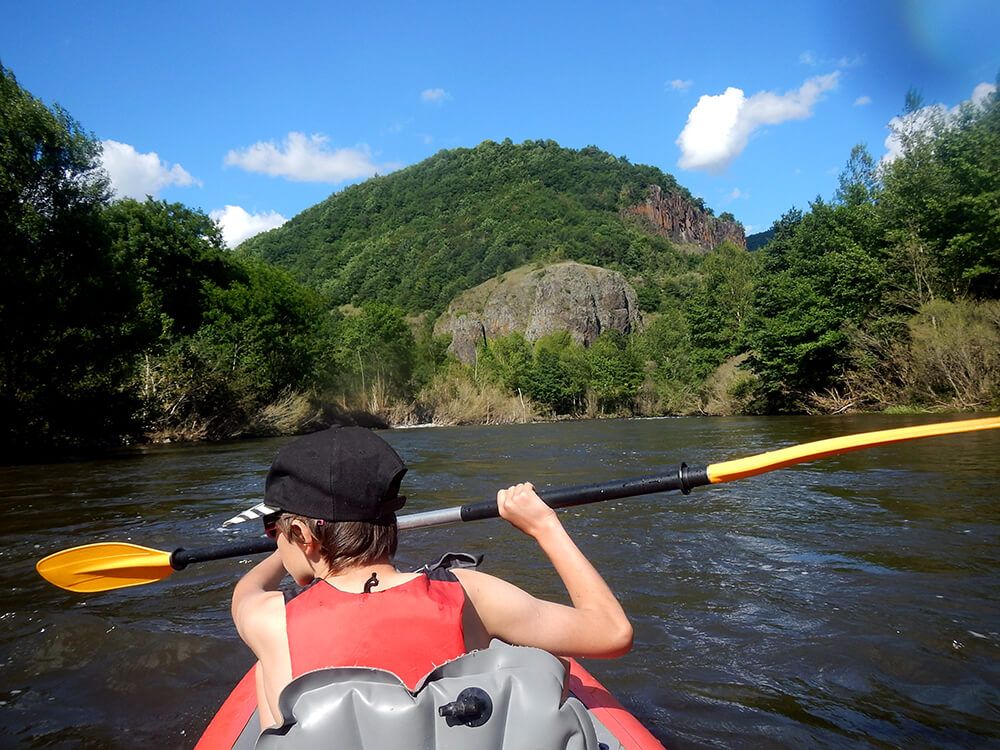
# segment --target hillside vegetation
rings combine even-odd
[[[515,144],[508,140],[501,143],[486,141],[475,147],[444,151],[411,167],[352,186],[296,216],[284,226],[245,241],[240,250],[290,270],[299,280],[321,290],[334,305],[378,301],[397,305],[409,312],[430,310],[438,314],[457,293],[531,261],[574,260],[653,278],[676,272],[684,264],[672,244],[635,221],[621,218],[620,211],[644,199],[651,185],[682,195],[704,211],[704,205],[658,168],[634,164],[590,146],[581,150],[564,149],[551,140]]]

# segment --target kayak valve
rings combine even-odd
[[[493,709],[491,697],[483,690],[475,686],[462,690],[454,701],[439,707],[438,711],[439,715],[445,718],[448,726],[463,725],[473,727],[481,726],[489,720]]]

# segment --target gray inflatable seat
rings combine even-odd
[[[506,748],[520,750],[599,750],[595,728],[584,705],[572,696],[563,701],[565,666],[551,654],[535,648],[514,647],[495,640],[488,649],[472,652],[434,669],[411,692],[394,673],[372,668],[348,667],[321,669],[300,676],[287,685],[278,699],[283,725],[266,730],[255,744],[261,750],[395,750],[399,748],[437,750],[480,750]]]

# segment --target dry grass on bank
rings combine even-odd
[[[539,420],[541,415],[537,406],[529,399],[521,395],[512,396],[490,383],[477,383],[457,368],[451,368],[440,375],[421,391],[418,400],[429,421],[444,425],[525,423]]]
[[[312,426],[323,425],[328,415],[325,409],[314,399],[304,393],[288,393],[262,408],[255,417],[252,429],[255,433],[279,435],[293,434],[305,431]]]
[[[706,380],[702,387],[702,400],[700,413],[710,416],[724,416],[747,413],[752,401],[756,379],[754,375],[741,367],[747,358],[747,354],[741,354],[729,359],[717,368]]]
[[[207,426],[204,422],[195,422],[187,424],[166,426],[146,431],[143,437],[148,442],[153,443],[198,442],[210,439]]]

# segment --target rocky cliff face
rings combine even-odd
[[[743,227],[735,222],[721,220],[712,216],[693,205],[683,196],[677,193],[664,193],[659,186],[655,185],[650,187],[650,194],[645,202],[632,206],[625,210],[625,215],[638,217],[645,221],[654,231],[676,242],[699,245],[707,250],[712,249],[723,241],[728,240],[741,247],[746,248],[746,240]]]
[[[576,342],[586,346],[593,342],[602,331],[613,330],[628,334],[641,324],[635,292],[622,275],[613,271],[572,262],[564,262],[538,269],[520,268],[473,288],[456,297],[435,324],[435,335],[453,334],[450,349],[462,362],[470,363],[475,360],[476,345],[490,338],[521,331],[530,342],[555,331],[567,330]]]

